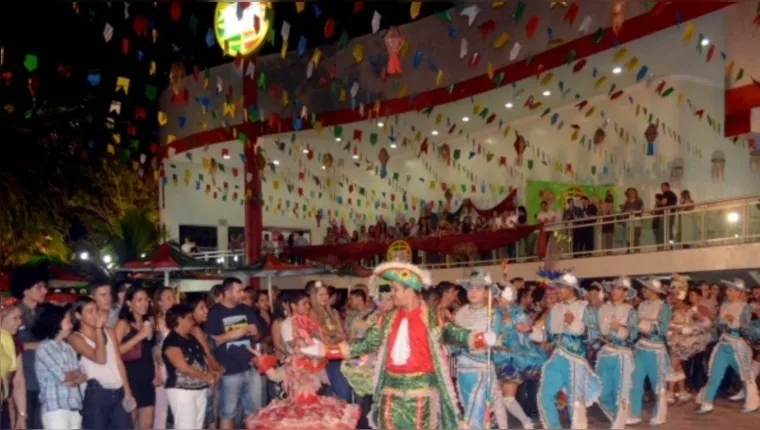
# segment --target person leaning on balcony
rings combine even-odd
[[[637,250],[640,245],[641,229],[641,221],[636,219],[641,217],[643,209],[643,202],[640,198],[636,188],[628,188],[625,193],[626,201],[621,206],[621,211],[629,216],[624,222],[627,226],[626,231],[630,228],[633,228],[633,243],[628,242],[628,246]]]
[[[695,217],[692,213],[694,209],[694,202],[691,197],[689,190],[683,190],[680,195],[681,199],[681,205],[679,209],[680,214],[679,229],[679,243],[683,243],[684,248],[689,248],[691,243],[697,240],[698,236],[697,229],[697,225],[695,221]]]
[[[614,196],[609,190],[599,208],[599,216],[605,216],[601,219],[603,223],[601,226],[602,236],[602,248],[608,252],[612,249],[613,245],[614,231],[615,225],[613,221],[615,219],[610,215],[614,215],[615,211],[614,200]]]

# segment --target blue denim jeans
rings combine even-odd
[[[263,407],[264,383],[264,377],[259,374],[255,369],[250,369],[240,373],[229,375],[224,375],[220,381],[220,394],[219,417],[222,420],[234,420],[236,416],[236,411],[240,405],[245,416],[254,415],[257,411]]]
[[[106,389],[94,379],[90,379],[87,383],[83,404],[82,415],[82,428],[88,430],[120,430],[133,428],[132,420],[129,413],[126,412],[122,404],[125,392],[123,388],[115,389]]]
[[[352,390],[347,380],[343,374],[340,367],[341,365],[341,361],[330,360],[326,367],[326,371],[331,391],[334,396],[348,402],[352,402]]]

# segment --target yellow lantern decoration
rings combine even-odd
[[[219,2],[216,7],[214,23],[215,34],[217,41],[222,48],[225,54],[234,57],[240,55],[245,56],[255,53],[262,45],[273,23],[267,17],[273,13],[271,2]]]

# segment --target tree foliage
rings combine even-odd
[[[0,267],[21,265],[34,254],[45,253],[65,261],[70,258],[71,252],[67,246],[72,223],[80,223],[94,233],[116,231],[119,223],[134,208],[140,209],[156,230],[158,214],[155,185],[147,182],[125,164],[92,150],[89,139],[98,138],[95,128],[83,126],[74,110],[59,112],[59,121],[64,121],[63,126],[57,122],[36,121],[40,127],[10,126],[8,122],[0,121],[0,132],[11,147],[0,160]],[[57,129],[71,127],[59,135]],[[99,224],[107,227],[95,229]],[[108,241],[106,236],[101,244]]]
[[[115,257],[118,262],[126,262],[136,260],[153,251],[160,243],[162,239],[162,233],[150,211],[134,208],[126,210],[125,214],[114,224],[103,222],[97,224],[94,229],[108,238],[102,252]]]

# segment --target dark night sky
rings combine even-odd
[[[58,106],[79,106],[85,123],[90,116],[93,126],[86,129],[87,150],[94,153],[102,153],[111,136],[104,126],[112,99],[122,102],[121,114],[115,117],[115,132],[122,134],[122,148],[127,148],[133,140],[139,140],[139,149],[130,151],[128,158],[139,159],[139,154],[149,153],[151,143],[157,143],[157,105],[146,97],[146,86],[152,85],[160,92],[167,86],[169,69],[174,61],[182,61],[189,73],[195,64],[201,69],[232,60],[223,57],[217,44],[209,47],[204,40],[212,21],[215,2],[181,2],[181,17],[176,21],[171,18],[171,2],[160,2],[157,7],[151,2],[129,3],[129,18],[124,17],[124,2],[79,2],[79,15],[73,10],[71,2],[16,2],[13,11],[0,14],[0,44],[4,49],[4,62],[0,69],[0,140],[12,128],[40,129],[46,127],[54,127],[60,130],[71,127],[66,116],[51,110]],[[281,41],[279,33],[283,20],[291,24],[291,41],[296,40],[303,34],[308,38],[310,49],[326,43],[336,43],[343,30],[353,37],[372,32],[370,22],[375,9],[383,16],[382,28],[409,22],[409,2],[365,1],[361,13],[354,14],[354,2],[334,0],[330,1],[309,2],[302,14],[297,14],[293,1],[275,3],[275,32],[277,39],[275,46],[265,45],[259,56],[279,52]],[[154,44],[151,37],[138,37],[132,27],[136,17],[145,17],[158,31],[158,42]],[[419,18],[453,6],[453,2],[424,2]],[[115,83],[119,75],[131,79],[129,95],[115,94]],[[323,31],[325,23],[330,16],[337,22],[335,36],[329,41],[324,40]],[[26,54],[35,54],[39,61],[38,69],[30,73],[23,67]],[[112,40],[107,43],[102,35],[107,22],[114,28]],[[36,99],[32,99],[27,83],[30,77],[37,86]],[[100,74],[100,85],[94,86],[87,82],[90,74]],[[146,120],[135,119],[135,110],[139,106],[146,110]],[[148,76],[150,60],[157,62],[156,76]],[[122,54],[123,38],[129,40],[128,53]],[[190,30],[192,21],[197,21],[197,31]],[[315,5],[323,12],[316,18]],[[134,136],[127,135],[130,127],[136,132]]]

